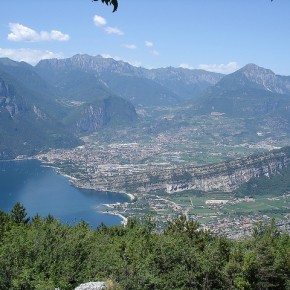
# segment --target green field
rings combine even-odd
[[[280,197],[268,195],[257,196],[253,201],[243,201],[235,199],[233,194],[221,193],[210,193],[204,194],[192,191],[186,191],[169,196],[170,200],[183,207],[184,208],[188,209],[188,214],[202,216],[202,218],[197,219],[203,223],[210,222],[218,216],[220,218],[225,218],[239,216],[265,215],[279,219],[285,219],[286,214],[290,214],[290,196],[280,196]],[[206,200],[229,200],[228,204],[214,205],[206,204]]]

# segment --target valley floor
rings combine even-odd
[[[290,199],[288,194],[278,197],[274,196],[260,196],[253,199],[249,198],[239,199],[230,193],[203,193],[192,191],[184,191],[179,193],[171,194],[151,188],[138,191],[130,186],[130,180],[140,178],[140,185],[145,177],[154,180],[154,172],[164,172],[182,166],[193,165],[197,166],[211,164],[278,148],[289,144],[290,136],[281,129],[277,131],[275,122],[265,124],[261,123],[253,125],[252,120],[244,119],[232,119],[225,116],[205,116],[193,117],[183,116],[177,120],[174,108],[158,108],[160,109],[142,110],[143,120],[135,127],[116,129],[109,129],[83,138],[85,145],[69,150],[57,149],[36,157],[43,162],[53,167],[60,173],[69,177],[73,185],[84,188],[127,193],[133,199],[130,203],[117,204],[107,209],[108,213],[121,215],[125,218],[132,217],[143,217],[149,215],[155,217],[159,227],[163,228],[167,221],[183,215],[200,222],[204,227],[233,238],[237,238],[243,235],[248,235],[253,224],[262,221],[269,221],[273,216],[282,228],[290,230]]]

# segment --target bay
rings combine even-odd
[[[123,194],[80,189],[73,187],[67,178],[58,174],[51,167],[44,167],[38,160],[22,160],[20,161],[14,161],[0,162],[0,210],[9,212],[16,202],[22,203],[25,207],[30,217],[39,214],[44,217],[50,214],[59,219],[62,223],[74,224],[83,220],[87,222],[94,228],[103,223],[109,226],[116,225],[121,223],[121,217],[99,212],[106,211],[106,207],[102,204],[109,204],[120,203],[129,201],[129,198]]]

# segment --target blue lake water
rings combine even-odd
[[[72,186],[68,179],[58,174],[51,168],[43,167],[39,161],[35,160],[25,160],[21,161],[16,161],[0,162],[0,210],[9,212],[16,202],[23,203],[30,217],[38,213],[42,216],[46,216],[50,214],[59,219],[64,223],[74,224],[82,220],[86,221],[94,228],[103,223],[109,226],[113,225],[120,224],[121,218],[117,216],[99,213],[106,210],[106,207],[101,205],[120,202],[125,202],[129,200],[127,196],[122,194],[79,189]]]

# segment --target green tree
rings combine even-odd
[[[8,231],[9,227],[10,229],[11,223],[11,219],[9,215],[2,211],[0,211],[0,241],[3,236],[4,232]]]
[[[27,224],[31,218],[27,217],[27,213],[25,207],[20,203],[18,201],[12,209],[11,212],[12,221],[18,224],[22,223]]]

